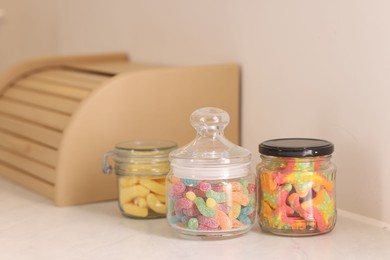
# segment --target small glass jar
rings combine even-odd
[[[298,138],[267,140],[258,146],[262,161],[257,167],[257,180],[259,200],[258,218],[260,227],[264,230],[278,235],[293,236],[308,236],[326,233],[332,230],[336,223],[335,184],[336,167],[331,161],[331,155],[334,150],[334,145],[327,141],[318,139]]]
[[[165,178],[170,169],[170,165],[168,157],[169,153],[177,147],[175,143],[171,141],[157,140],[142,140],[138,141],[129,141],[120,143],[116,145],[114,150],[105,153],[102,167],[103,173],[111,173],[114,169],[117,176],[118,184],[118,196],[119,208],[124,216],[135,218],[158,218],[166,216],[166,187]]]
[[[210,239],[234,237],[248,232],[255,222],[256,214],[255,176],[251,174],[250,167],[251,152],[246,149],[232,143],[224,138],[224,129],[229,122],[229,115],[224,111],[217,108],[207,107],[196,110],[191,116],[191,124],[197,131],[197,137],[187,145],[170,153],[171,170],[167,177],[167,192],[168,204],[167,219],[169,224],[179,236],[194,239]]]

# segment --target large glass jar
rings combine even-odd
[[[251,153],[246,149],[232,143],[224,137],[224,129],[230,121],[228,113],[218,108],[206,107],[194,111],[191,116],[191,124],[198,131],[195,139],[187,145],[170,153],[171,170],[167,177],[167,192],[168,204],[167,219],[169,224],[179,236],[189,238],[210,239],[232,237],[246,233],[253,226],[256,216],[255,176],[250,173],[250,165]]]
[[[334,149],[334,145],[327,141],[318,139],[297,138],[267,140],[258,146],[262,161],[257,167],[257,180],[259,200],[258,218],[260,227],[265,231],[280,235],[293,236],[306,236],[327,233],[334,228],[336,221],[335,188],[335,181],[336,167],[331,161],[331,155]]]
[[[158,218],[166,216],[166,183],[165,185],[166,176],[170,169],[170,165],[168,157],[169,153],[177,147],[175,143],[171,141],[159,140],[138,140],[123,142],[116,145],[114,150],[108,152],[103,156],[103,173],[111,173],[114,169],[117,176],[118,184],[118,196],[119,208],[124,216],[135,218]]]

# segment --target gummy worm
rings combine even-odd
[[[199,197],[198,197],[196,198],[195,198],[193,202],[194,202],[197,207],[199,211],[203,216],[210,217],[214,217],[215,213],[215,210],[207,207],[205,202],[203,198]]]
[[[224,192],[216,192],[212,190],[210,190],[206,192],[207,199],[208,198],[212,198],[218,203],[223,203],[227,201],[227,194]]]

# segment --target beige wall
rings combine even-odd
[[[0,0],[0,9],[4,11],[4,16],[0,18],[0,72],[4,71],[6,68],[27,58],[43,55],[48,55],[57,52],[57,18],[55,1],[49,0]]]
[[[57,33],[58,54],[83,53],[123,50],[129,52],[133,60],[174,65],[191,65],[212,63],[235,62],[242,64],[243,101],[242,130],[243,145],[253,151],[253,166],[259,162],[257,146],[261,141],[272,138],[301,136],[323,138],[333,141],[336,146],[334,160],[338,166],[337,193],[339,208],[390,222],[390,171],[387,163],[390,157],[390,102],[390,17],[388,13],[390,1],[348,0],[335,1],[305,0],[298,1],[258,0],[239,1],[235,0],[167,0],[163,1],[153,0],[134,1],[124,0],[109,1],[83,0],[57,1],[57,8],[51,6],[56,15],[47,14],[50,22],[58,18]],[[56,49],[54,44],[36,50],[51,52]],[[53,34],[53,28],[48,26],[41,29]],[[0,45],[0,51],[4,52],[4,47]],[[30,49],[38,47],[31,44]]]

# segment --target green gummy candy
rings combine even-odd
[[[218,203],[223,203],[227,201],[227,194],[224,192],[216,192],[212,190],[210,190],[206,192],[206,197],[208,198],[212,198]]]
[[[192,218],[188,220],[187,227],[190,229],[197,230],[199,225],[198,222],[197,218]]]
[[[205,202],[202,197],[198,197],[196,198],[195,198],[193,202],[194,202],[197,207],[199,211],[203,216],[210,217],[214,217],[215,213],[215,211],[211,208],[207,207]]]

